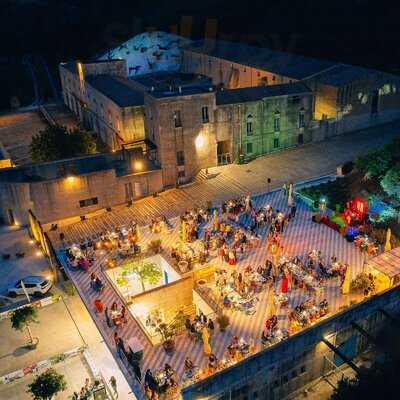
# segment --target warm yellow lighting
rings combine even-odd
[[[149,311],[147,306],[145,304],[141,303],[136,303],[131,306],[131,311],[137,316],[142,317],[146,317]]]
[[[205,143],[205,139],[203,135],[199,134],[195,140],[195,144],[197,149],[199,149],[203,147]]]
[[[19,222],[15,220],[14,223],[15,226],[19,227],[20,225],[20,223]]]
[[[31,239],[30,241],[29,239],[29,244],[33,245],[34,243],[35,242]]]
[[[134,169],[137,171],[141,171],[143,168],[143,163],[140,161],[136,161],[134,164]]]
[[[72,184],[75,180],[75,177],[73,176],[69,176],[65,179],[67,179],[67,182]]]
[[[36,252],[36,256],[39,256],[37,257],[42,256],[42,252],[41,251],[38,251]]]

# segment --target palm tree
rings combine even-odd
[[[34,345],[35,339],[32,334],[30,327],[30,323],[38,323],[37,316],[37,308],[31,306],[27,306],[16,310],[12,312],[11,316],[11,320],[12,328],[21,331],[26,330],[28,334],[29,338],[29,345]]]

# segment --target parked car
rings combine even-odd
[[[8,289],[8,296],[12,297],[16,297],[18,295],[25,295],[24,290],[22,286],[22,281],[28,294],[37,296],[42,295],[48,292],[52,286],[52,281],[42,276],[28,276],[20,280],[19,280],[12,285]]]

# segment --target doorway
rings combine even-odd
[[[304,136],[303,134],[299,134],[298,137],[298,145],[303,145],[304,143]]]
[[[224,140],[226,141],[221,141],[217,142],[217,153],[218,165],[224,165],[229,164],[233,161],[231,161],[230,148],[230,141],[228,140]]]

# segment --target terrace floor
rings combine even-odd
[[[312,213],[304,203],[298,203],[296,218],[289,223],[282,238],[285,256],[306,256],[311,249],[320,250],[325,258],[335,255],[338,260],[351,266],[352,279],[363,269],[364,255],[335,231],[321,224],[313,223],[311,219]],[[142,373],[148,368],[153,370],[160,368],[167,362],[174,368],[178,376],[182,377],[185,357],[189,356],[195,364],[201,367],[206,365],[207,359],[203,352],[202,342],[192,342],[185,333],[176,338],[176,351],[172,356],[168,356],[161,346],[151,346],[149,342],[133,317],[129,314],[128,322],[119,330],[119,334],[124,340],[135,336],[144,345],[144,360],[142,366]],[[217,327],[211,339],[211,345],[213,352],[219,359],[223,357],[233,335],[242,337],[246,340],[253,339],[257,351],[261,350],[260,336],[266,317],[265,312],[268,300],[268,288],[260,293],[255,314],[247,315],[239,311],[230,312],[230,325],[226,332],[219,332]],[[114,329],[107,327],[103,316],[95,315],[93,303],[97,295],[90,287],[90,274],[69,270],[70,275],[110,348],[115,349],[113,338]],[[241,271],[248,265],[255,267],[263,263],[269,256],[266,244],[266,235],[269,227],[265,226],[258,231],[262,239],[259,247],[246,250],[236,266],[232,267],[215,257],[208,263],[227,269],[234,268]],[[354,300],[352,295],[342,296],[338,280],[330,280],[323,292],[316,298],[317,302],[326,298],[329,303],[330,315]],[[141,228],[141,245],[143,249],[151,239],[161,238],[164,251],[168,254],[171,247],[179,241],[179,217],[170,220],[174,227],[169,233],[152,234],[147,227]],[[98,222],[94,219],[79,223],[79,229],[71,229],[65,230],[67,244],[79,243],[83,237],[91,237],[94,231],[99,229]],[[269,204],[275,208],[285,212],[287,200],[280,191],[255,196],[252,201],[256,208]],[[289,307],[295,307],[309,297],[303,289],[289,291]],[[105,305],[110,306],[113,301],[121,302],[116,292],[110,285],[106,285],[102,298]],[[108,254],[98,252],[97,260],[91,269],[106,282],[102,266]],[[120,219],[112,220],[110,215],[107,226],[111,230],[128,223],[130,219]],[[288,309],[278,309],[279,327],[286,327]],[[127,376],[131,383],[133,378]],[[64,253],[59,246],[60,254]]]

